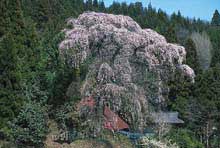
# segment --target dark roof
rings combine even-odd
[[[153,113],[151,114],[154,122],[157,123],[164,123],[177,124],[184,123],[184,121],[178,118],[178,112],[155,112],[157,113]]]

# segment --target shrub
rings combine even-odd
[[[159,141],[159,140],[147,137],[143,137],[138,141],[138,145],[144,148],[179,148],[179,146],[174,143],[174,144],[172,143],[168,140],[164,139],[161,141]]]
[[[16,144],[18,147],[31,146],[37,147],[41,147],[43,146],[43,142],[46,137],[48,127],[47,126],[47,121],[48,117],[47,113],[46,106],[43,106],[42,103],[38,103],[34,101],[30,101],[24,105],[21,111],[16,119],[11,123],[12,131],[12,135]]]
[[[172,139],[170,140],[176,143],[181,147],[179,148],[204,148],[204,147],[196,138],[191,131],[184,129],[173,129],[173,131],[172,129],[168,135],[167,135],[169,139]]]

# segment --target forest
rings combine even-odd
[[[149,28],[154,30],[165,37],[168,42],[178,44],[184,46],[187,53],[185,63],[194,69],[196,77],[194,84],[187,81],[180,83],[178,77],[168,82],[169,88],[169,92],[165,111],[179,111],[179,117],[184,120],[184,124],[175,126],[164,136],[182,148],[220,148],[220,15],[218,11],[213,12],[213,16],[210,22],[199,19],[184,17],[180,12],[169,15],[163,10],[154,8],[150,2],[148,6],[143,6],[142,2],[126,3],[113,2],[109,7],[106,7],[104,1],[92,0],[27,0],[1,0],[0,3],[0,108],[0,147],[45,147],[44,142],[50,130],[48,126],[48,122],[56,122],[60,130],[69,130],[73,122],[79,126],[79,130],[88,130],[81,126],[72,107],[81,99],[80,93],[76,91],[71,98],[66,95],[66,91],[73,80],[78,83],[74,86],[77,88],[80,82],[84,81],[88,70],[89,61],[78,68],[73,69],[63,62],[59,52],[58,45],[63,39],[62,29],[67,28],[66,22],[68,18],[77,18],[81,13],[90,11],[129,16],[143,28]]]

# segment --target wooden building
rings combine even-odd
[[[160,123],[175,124],[183,124],[184,122],[184,121],[178,118],[178,112],[154,112],[156,113],[151,113],[152,117],[154,123]]]
[[[117,131],[125,129],[129,129],[129,128],[128,124],[124,121],[115,113],[107,106],[104,106],[103,114],[104,118],[104,120],[103,127],[110,130],[115,131]],[[91,96],[87,97],[86,97],[80,101],[77,105],[77,109],[80,110],[81,107],[85,106],[91,108],[89,109],[93,109],[95,105],[95,101],[93,97]]]

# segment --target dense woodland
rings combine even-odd
[[[186,63],[195,70],[196,78],[194,85],[188,82],[178,83],[178,77],[175,81],[169,82],[170,87],[169,100],[167,100],[167,110],[175,110],[179,112],[181,117],[186,123],[180,127],[174,127],[167,136],[183,148],[190,148],[211,147],[216,148],[220,147],[220,15],[218,11],[213,12],[213,17],[210,23],[199,19],[183,17],[180,12],[169,15],[161,9],[155,9],[151,4],[144,6],[139,2],[129,4],[114,2],[109,8],[105,7],[104,1],[90,0],[85,1],[81,0],[1,0],[0,3],[0,108],[0,139],[14,143],[19,146],[30,145],[30,146],[41,147],[48,131],[47,123],[49,119],[53,119],[59,123],[62,128],[68,127],[69,119],[68,112],[70,112],[72,104],[81,98],[77,93],[73,98],[68,98],[65,94],[66,89],[72,80],[76,79],[80,81],[84,79],[87,69],[86,64],[79,69],[72,70],[61,62],[57,45],[63,37],[60,32],[64,27],[66,19],[70,17],[76,17],[84,11],[92,11],[128,15],[138,22],[142,28],[151,28],[164,35],[169,42],[181,44],[186,48],[187,54]]]

